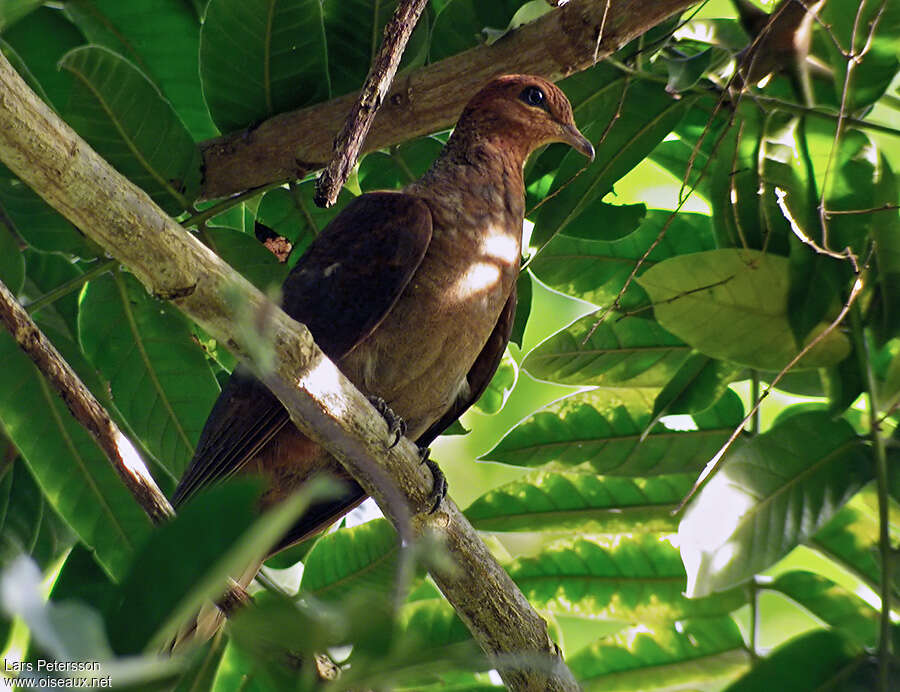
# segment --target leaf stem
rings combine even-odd
[[[237,194],[192,215],[181,222],[182,227],[186,228],[199,226],[214,217],[224,212],[242,202],[275,187],[283,186],[285,182],[277,182],[249,189]]]
[[[118,260],[110,259],[99,263],[86,272],[63,283],[32,301],[24,307],[28,313],[32,314],[44,307],[79,289],[87,282],[115,268],[118,264]]]
[[[880,433],[875,380],[871,364],[868,341],[865,334],[858,306],[854,305],[851,311],[851,327],[862,376],[865,383],[870,421],[870,436],[875,454],[878,504],[880,576],[879,594],[881,598],[880,631],[878,652],[879,692],[888,692],[890,683],[891,635],[891,587],[892,583],[891,566],[892,559],[889,529],[889,502],[887,457],[883,438]]]

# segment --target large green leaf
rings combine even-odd
[[[773,564],[803,540],[813,536],[874,473],[870,454],[851,426],[845,420],[835,420],[825,412],[815,411],[794,415],[730,453],[716,474],[687,509],[679,529],[679,541],[689,577],[687,591],[690,596],[701,596],[737,585]]]
[[[569,666],[585,691],[612,692],[693,689],[734,677],[747,668],[750,661],[739,630],[729,617],[690,620],[674,625],[647,626],[640,625],[599,640],[568,660]]]
[[[875,316],[872,322],[880,341],[884,341],[900,333],[900,264],[900,216],[889,208],[877,213],[877,219],[873,225],[873,235],[875,242],[875,253],[878,270],[879,300]],[[896,176],[886,156],[882,154],[880,161],[881,176],[876,185],[875,206],[891,204],[900,197]]]
[[[358,177],[361,189],[365,192],[376,190],[397,189],[415,181],[425,173],[440,153],[444,144],[438,137],[428,136],[390,147],[383,151],[375,151],[365,156],[359,164]]]
[[[93,258],[100,254],[99,248],[85,237],[72,224],[43,201],[32,189],[16,178],[0,178],[0,207],[5,215],[9,218],[18,234],[33,248],[49,252],[56,252],[74,255],[84,258]]]
[[[501,29],[506,28],[516,11],[526,0],[499,0],[492,2],[480,2],[476,0],[448,0],[440,11],[434,23],[429,54],[430,60],[434,62],[477,45],[483,37],[482,30],[486,28]]]
[[[842,508],[810,539],[810,546],[835,561],[867,583],[876,592],[881,580],[881,571],[879,549],[879,529],[878,518],[852,502],[848,506]]]
[[[569,531],[606,533],[674,531],[678,526],[673,511],[692,486],[693,476],[685,474],[641,478],[603,477],[588,473],[561,472],[557,473],[539,472],[524,479],[511,482],[489,491],[474,501],[464,513],[477,529],[484,531]]]
[[[670,219],[672,212],[656,210],[648,212],[645,221],[637,231],[618,241],[594,241],[558,234],[530,263],[531,270],[540,281],[559,291],[605,307],[616,298],[640,258],[665,227],[663,238],[640,267],[638,275],[662,260],[678,255],[712,249],[714,244],[708,217],[698,214],[681,213]],[[633,280],[619,304],[623,310],[650,304],[646,292]]]
[[[811,572],[798,570],[782,574],[773,582],[765,587],[781,593],[799,603],[827,624],[856,640],[860,645],[870,648],[876,647],[879,634],[879,613],[859,596],[845,589],[824,576]]]
[[[25,63],[53,107],[60,110],[66,106],[71,89],[71,80],[58,69],[58,61],[68,51],[84,43],[84,38],[78,30],[68,19],[60,9],[42,6],[3,32],[3,40],[11,46]]]
[[[226,133],[250,126],[272,115],[324,100],[331,94],[328,76],[328,62],[321,0],[209,0],[200,34],[200,73],[204,96],[212,118],[221,131]]]
[[[603,323],[597,326],[598,315],[592,314],[582,317],[547,339],[529,352],[523,362],[523,367],[533,376],[542,380],[564,384],[630,387],[660,387],[668,381],[687,357],[690,349],[684,342],[668,333],[654,321],[635,317],[623,317],[612,312]]]
[[[799,352],[801,345],[796,342],[787,315],[787,298],[789,278],[788,259],[752,250],[721,249],[671,258],[649,269],[638,280],[653,300],[655,315],[663,327],[707,355],[765,370],[780,370]],[[796,367],[816,367],[837,363],[849,354],[849,341],[839,330],[833,330],[802,359]],[[821,322],[812,334],[816,334],[827,326]]]
[[[74,263],[59,254],[42,253],[29,249],[24,253],[27,278],[25,293],[29,302],[37,299],[67,282],[76,280],[82,273],[81,268],[89,269],[98,265],[91,263]],[[60,297],[45,307],[30,311],[33,317],[38,315],[43,321],[58,320],[58,330],[64,332],[72,341],[77,341],[78,291],[74,290],[66,295]]]
[[[7,227],[0,225],[0,279],[13,294],[17,295],[22,289],[25,277],[25,266],[24,257],[18,246],[16,239]]]
[[[86,545],[92,548],[108,573],[116,579],[122,576],[136,547],[142,543],[150,528],[149,520],[125,488],[108,461],[89,435],[72,417],[67,408],[8,334],[0,334],[0,359],[5,365],[0,371],[0,421],[6,434],[17,446],[46,498]],[[72,343],[63,354],[70,363],[77,363],[77,351]],[[53,340],[61,348],[65,339],[58,337]]]
[[[677,549],[660,535],[642,534],[631,536],[626,534],[607,538],[596,536],[561,540],[553,544],[534,557],[520,558],[506,566],[509,574],[532,603],[558,613],[631,622],[665,622],[694,616],[705,617],[725,614],[741,606],[745,599],[745,592],[738,589],[704,598],[690,599],[683,595],[686,579],[685,572]]]
[[[263,291],[280,286],[288,274],[288,266],[279,262],[272,252],[250,235],[231,228],[206,228],[205,239],[210,242],[211,249],[252,283]]]
[[[732,392],[715,406],[700,414],[694,414],[694,429],[674,429],[658,422],[642,441],[642,435],[651,420],[655,390],[639,389],[597,389],[571,395],[549,405],[518,424],[482,458],[520,466],[539,466],[552,463],[552,469],[584,465],[597,473],[621,475],[655,475],[686,472],[702,468],[742,419],[743,412],[739,397]]]
[[[344,528],[324,536],[317,542],[307,557],[300,587],[303,592],[324,600],[337,601],[354,591],[363,588],[380,593],[387,599],[397,570],[400,546],[396,532],[391,524],[385,519],[376,519],[351,528]]]
[[[170,306],[148,295],[142,286],[130,275],[117,274],[91,281],[82,295],[79,317],[79,336],[84,352],[108,381],[114,402],[134,432],[173,478],[178,478],[191,458],[199,435],[218,392],[218,387],[201,348],[195,341],[185,318]]]
[[[715,360],[701,354],[693,353],[682,365],[656,397],[653,411],[654,421],[658,416],[686,414],[700,412],[712,405],[723,395],[730,382],[738,379],[743,368],[727,362]]]
[[[49,568],[52,562],[71,546],[74,536],[44,497],[25,465],[19,458],[7,466],[0,480],[0,565],[8,565],[20,554],[31,555],[41,568]]]
[[[361,88],[371,63],[381,43],[384,26],[391,19],[398,0],[325,0],[323,4],[325,29],[328,49],[328,71],[331,85],[332,95],[337,96]],[[429,28],[428,12],[424,11],[406,46],[400,64],[400,69],[423,63],[427,52]]]
[[[545,243],[554,233],[565,232],[570,225],[579,227],[572,235],[612,240],[610,236],[604,235],[606,206],[602,202],[603,197],[611,191],[614,183],[644,158],[678,123],[692,102],[692,98],[674,99],[661,85],[646,81],[627,81],[623,75],[599,89],[589,81],[592,75],[586,71],[567,80],[561,86],[574,92],[574,112],[581,131],[596,147],[595,159],[582,174],[576,175],[586,164],[583,156],[574,151],[568,152],[563,159],[549,192],[555,195],[543,204],[536,217],[532,243],[538,245]],[[620,108],[620,116],[609,130],[608,125]],[[580,99],[583,90],[590,94]]]
[[[60,62],[61,68],[70,71],[75,79],[66,114],[67,121],[110,163],[133,182],[143,188],[153,200],[169,213],[174,214],[186,209],[198,193],[201,174],[200,154],[189,133],[171,106],[144,73],[124,58],[108,49],[96,46],[86,46],[69,52]]]
[[[199,74],[199,23],[193,10],[182,0],[74,0],[65,3],[65,9],[91,43],[104,46],[120,54],[136,65],[158,86],[196,140],[208,138],[217,134],[202,96]]]
[[[853,65],[845,107],[852,112],[870,105],[880,98],[891,83],[898,70],[897,45],[900,38],[900,7],[895,2],[874,0],[834,0],[825,4],[820,13],[821,19],[826,25],[830,36],[825,41],[833,71],[835,87],[839,95],[843,93],[847,70]]]
[[[727,688],[725,692],[757,692],[761,690],[790,690],[794,692],[815,692],[828,689],[848,689],[841,686],[849,672],[862,663],[860,648],[835,631],[815,630],[789,641],[756,665],[745,675]]]

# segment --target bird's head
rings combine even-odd
[[[465,108],[456,129],[464,129],[474,134],[476,138],[494,140],[510,151],[516,152],[523,162],[532,151],[545,144],[552,142],[564,142],[592,160],[594,156],[594,149],[589,140],[584,137],[575,125],[572,108],[565,94],[554,84],[540,77],[528,75],[509,75],[495,78],[474,95]]]

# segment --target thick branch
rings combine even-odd
[[[342,187],[356,162],[372,123],[391,85],[402,55],[409,38],[428,0],[400,0],[389,23],[385,26],[382,44],[372,64],[364,84],[340,132],[334,140],[334,153],[329,163],[317,180],[315,202],[318,206],[327,207],[334,204]]]
[[[396,78],[365,140],[364,153],[452,126],[468,99],[489,79],[500,74],[525,72],[556,80],[585,69],[675,13],[695,4],[696,0],[572,0],[565,5],[516,30],[490,46],[480,46]],[[273,182],[298,178],[323,166],[330,159],[334,137],[358,96],[353,93],[308,108],[275,116],[251,131],[232,134],[202,143],[205,176],[200,195],[205,198],[223,197]]]
[[[367,400],[316,347],[307,329],[290,319],[242,277],[160,210],[143,191],[119,174],[34,95],[4,57],[0,55],[0,160],[55,208],[133,272],[150,291],[173,302],[214,337],[247,362],[255,340],[233,328],[243,307],[266,317],[264,330],[276,349],[273,370],[259,374],[304,433],[334,454],[393,521],[403,514],[387,501],[400,491],[415,513],[412,524],[417,533],[439,532],[457,569],[435,568],[433,577],[481,646],[490,654],[515,654],[514,663],[505,663],[500,672],[513,690],[574,690],[578,687],[556,653],[545,624],[495,560],[454,504],[448,499],[436,514],[420,514],[428,507],[432,478],[419,461],[415,446],[407,440],[387,451],[384,422]],[[385,470],[396,483],[396,488],[386,488],[378,483]],[[242,307],[225,297],[237,292],[247,300]],[[538,658],[555,663],[552,669],[541,667]]]
[[[0,280],[0,320],[12,335],[22,350],[28,355],[66,404],[73,416],[91,435],[109,459],[123,482],[154,523],[159,523],[174,516],[174,511],[164,495],[139,459],[126,461],[125,457],[136,453],[131,445],[111,419],[107,412],[16,300],[4,283]]]

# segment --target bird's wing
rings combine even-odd
[[[283,308],[291,316],[307,326],[319,347],[333,360],[339,360],[370,334],[391,310],[421,261],[431,240],[432,224],[430,210],[420,199],[403,193],[380,192],[362,195],[349,204],[319,235],[300,259],[283,284]],[[289,422],[289,416],[275,396],[253,376],[237,369],[224,387],[205,425],[193,458],[173,496],[173,503],[178,506],[200,489],[237,471],[248,461]]]
[[[466,396],[458,398],[447,412],[418,438],[416,442],[421,447],[426,447],[454,422],[471,406],[479,399],[486,389],[497,369],[508,344],[514,323],[517,297],[516,290],[514,286],[488,340],[471,367],[467,375],[468,391]]]

